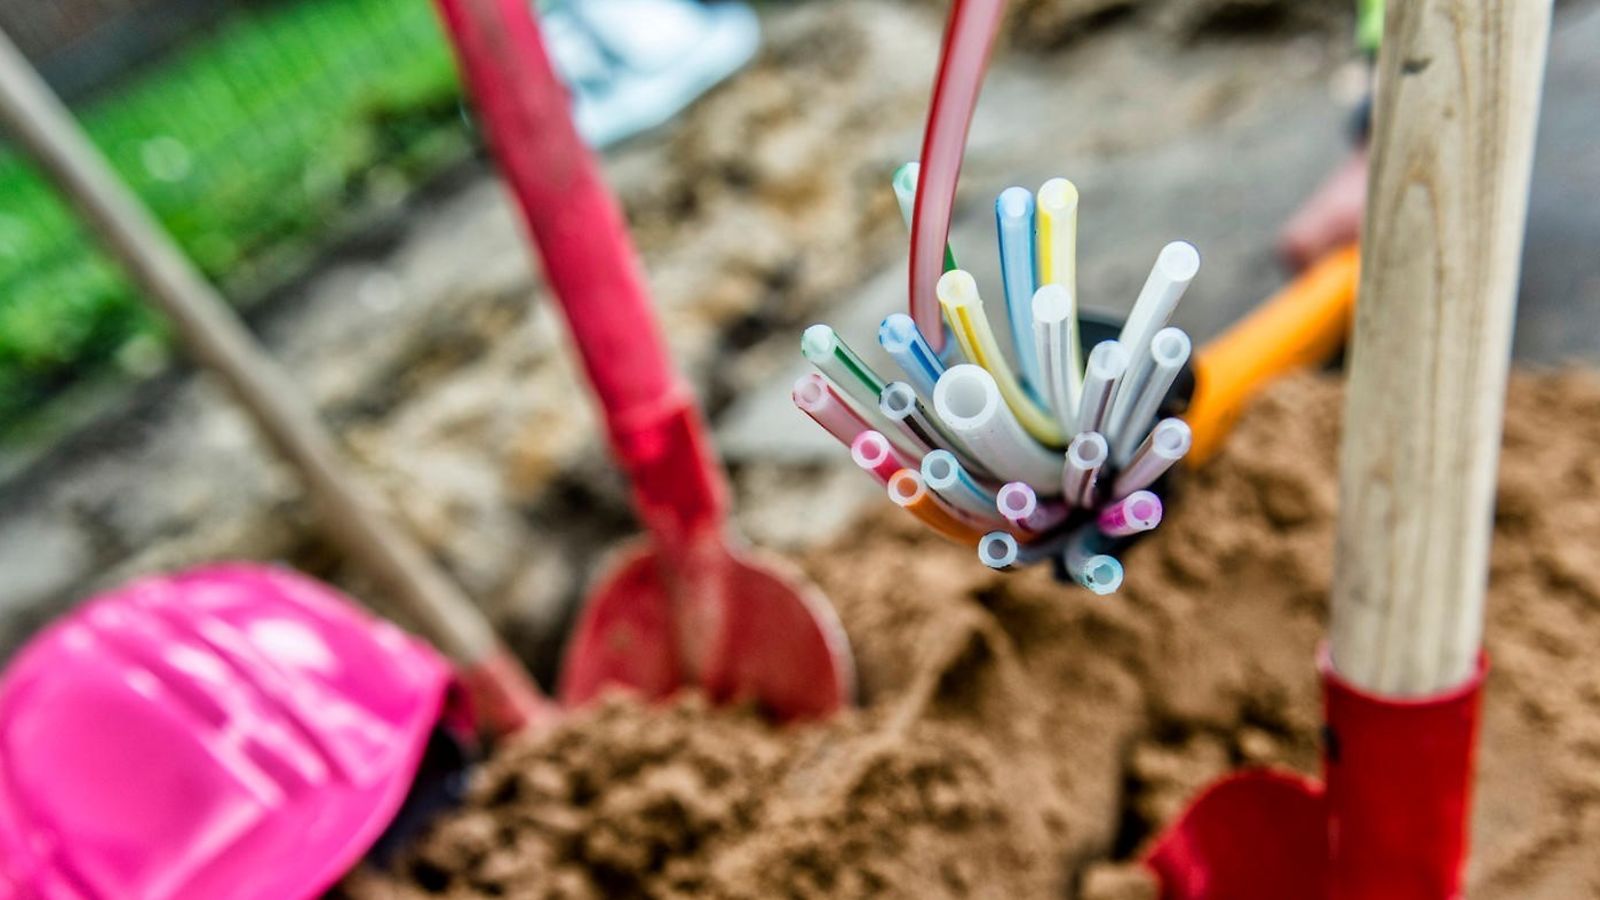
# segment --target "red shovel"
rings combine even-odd
[[[1325,898],[1336,900],[1447,900],[1461,895],[1476,735],[1485,664],[1481,652],[1485,577],[1503,399],[1537,106],[1550,14],[1549,0],[1491,8],[1458,0],[1419,0],[1390,6],[1381,61],[1358,312],[1349,365],[1331,648],[1321,661],[1326,721],[1323,783],[1274,772],[1244,772],[1212,786],[1156,841],[1146,858],[1167,900]]]
[[[628,687],[651,698],[667,696],[686,684],[698,685],[717,701],[754,700],[778,719],[824,716],[842,706],[853,693],[853,670],[843,630],[825,598],[794,575],[728,545],[726,476],[714,458],[702,416],[686,383],[673,370],[618,207],[602,179],[596,161],[572,125],[569,96],[554,75],[527,0],[438,0],[494,154],[526,221],[605,415],[612,449],[632,482],[634,502],[651,539],[626,554],[591,593],[568,648],[559,694],[568,703],[582,703],[610,686]]]

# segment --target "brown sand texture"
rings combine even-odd
[[[850,537],[801,561],[836,604],[850,634],[861,677],[861,706],[823,724],[774,729],[748,710],[710,709],[694,697],[651,709],[621,698],[578,712],[548,734],[503,748],[477,775],[469,805],[438,823],[393,873],[358,872],[340,890],[351,898],[832,897],[1154,897],[1153,889],[1130,861],[1201,785],[1236,767],[1273,763],[1315,772],[1320,703],[1312,656],[1323,634],[1332,558],[1341,391],[1336,379],[1308,376],[1286,382],[1256,404],[1218,461],[1183,481],[1159,533],[1129,553],[1124,591],[1103,599],[1053,582],[1044,570],[997,574],[885,508],[863,519]],[[1600,375],[1568,372],[1514,376],[1511,384],[1492,553],[1489,646],[1491,657],[1470,880],[1474,898],[1600,897],[1600,552]]]

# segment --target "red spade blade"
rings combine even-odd
[[[1144,860],[1160,880],[1163,900],[1279,900],[1297,898],[1340,900],[1447,900],[1460,896],[1470,809],[1473,764],[1487,661],[1481,658],[1475,675],[1459,687],[1431,696],[1404,699],[1375,695],[1341,679],[1325,651],[1320,660],[1326,717],[1325,786],[1300,775],[1266,771],[1249,772],[1227,778],[1208,788],[1156,842]]]
[[[710,667],[704,686],[716,701],[753,700],[779,720],[819,718],[838,710],[852,695],[854,677],[844,633],[830,606],[799,580],[776,568],[770,559],[754,563],[736,554],[729,558],[724,643]],[[686,683],[678,627],[691,627],[687,617],[677,617],[654,552],[649,546],[634,549],[602,578],[589,596],[567,649],[559,693],[564,704],[582,704],[609,688],[621,687],[652,699],[666,698]]]
[[[1320,786],[1315,781],[1293,773],[1263,770],[1240,773],[1211,785],[1158,840],[1144,860],[1158,876],[1163,900],[1282,900],[1322,897],[1326,857],[1326,806]]]

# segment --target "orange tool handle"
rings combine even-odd
[[[1193,445],[1185,460],[1194,468],[1204,464],[1214,456],[1248,402],[1275,378],[1292,371],[1326,362],[1342,347],[1352,320],[1359,274],[1359,248],[1351,243],[1328,254],[1243,319],[1202,348],[1194,363],[1196,388],[1184,418],[1193,431]]]

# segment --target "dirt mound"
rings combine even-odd
[[[1200,784],[1239,764],[1278,763],[1314,771],[1320,709],[1312,653],[1322,633],[1331,560],[1340,391],[1331,379],[1289,381],[1256,406],[1221,459],[1186,481],[1160,534],[1128,554],[1128,586],[1110,599],[1055,585],[1043,571],[998,575],[886,511],[860,522],[854,535],[804,562],[834,599],[851,634],[862,677],[863,707],[824,725],[774,730],[745,712],[706,710],[696,699],[654,710],[619,700],[581,713],[538,740],[507,748],[480,773],[468,807],[440,823],[393,875],[359,872],[342,889],[350,897],[829,896],[1143,896],[1150,887],[1126,862]],[[1554,898],[1593,895],[1600,886],[1600,863],[1587,851],[1600,834],[1600,670],[1589,650],[1600,638],[1600,405],[1600,379],[1589,373],[1514,377],[1510,397],[1493,558],[1490,640],[1492,658],[1472,880],[1478,897]]]

